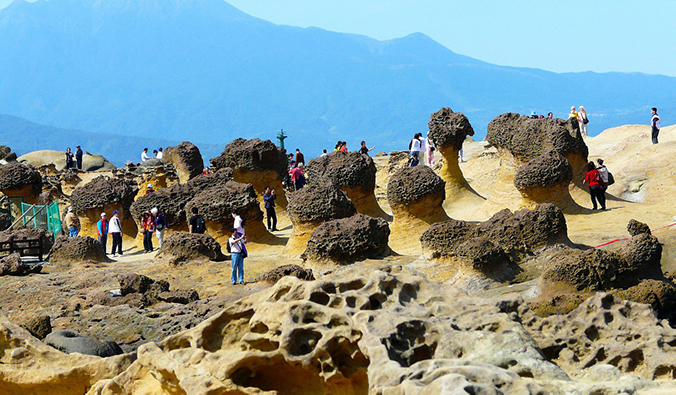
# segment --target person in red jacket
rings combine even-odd
[[[588,184],[590,189],[590,193],[593,206],[593,210],[597,210],[597,201],[601,206],[601,210],[606,210],[605,187],[604,183],[598,171],[595,166],[594,162],[590,161],[587,165],[587,172],[583,184]]]

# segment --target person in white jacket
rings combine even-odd
[[[121,221],[119,217],[120,212],[117,210],[113,210],[113,215],[109,223],[109,232],[112,236],[112,250],[111,252],[114,258],[119,254],[119,256],[124,256],[122,249],[122,228]]]

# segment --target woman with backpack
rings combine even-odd
[[[152,214],[148,211],[143,213],[141,220],[144,237],[143,238],[143,243],[145,252],[148,253],[152,252],[153,250],[152,238],[155,231],[155,219]]]
[[[593,210],[597,210],[597,201],[601,206],[600,210],[606,210],[606,203],[605,198],[604,183],[599,172],[596,168],[594,162],[590,161],[587,165],[587,171],[585,179],[583,181],[583,185],[588,184],[590,189],[590,193],[593,206]]]

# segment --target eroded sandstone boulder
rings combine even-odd
[[[278,267],[260,276],[256,281],[267,282],[273,284],[277,283],[280,279],[286,276],[293,276],[302,280],[311,281],[315,280],[312,270],[304,268],[298,265],[292,264],[286,264]]]
[[[17,157],[16,153],[12,152],[11,148],[7,146],[3,145],[0,145],[0,161],[4,161],[4,163],[3,164],[18,160],[17,159]]]
[[[176,146],[167,147],[164,151],[162,159],[162,163],[172,163],[178,175],[180,182],[184,183],[201,174],[204,168],[204,163],[200,152],[197,146],[189,142],[185,141]]]
[[[306,248],[306,244],[312,233],[321,223],[335,219],[345,218],[356,214],[356,209],[347,195],[330,182],[323,181],[310,184],[301,189],[290,194],[287,210],[293,225],[293,230],[286,247],[286,253],[293,255],[300,255]]]
[[[24,202],[30,204],[35,204],[38,196],[42,191],[43,182],[41,174],[32,166],[17,162],[13,162],[0,166],[0,191],[8,197],[23,197]]]
[[[329,262],[339,264],[348,264],[361,260],[383,256],[388,250],[388,240],[390,232],[388,224],[384,219],[371,217],[359,214],[350,217],[328,221],[321,224],[314,230],[307,243],[307,248],[300,257],[305,261]]]
[[[65,265],[73,263],[90,262],[108,262],[110,261],[98,240],[88,236],[78,236],[74,237],[60,236],[57,239],[49,255],[48,261],[54,265]]]
[[[371,157],[357,152],[345,153],[338,151],[311,160],[307,165],[305,171],[310,184],[317,182],[322,183],[328,181],[347,194],[358,212],[366,215],[388,219],[391,218],[379,206],[375,197],[376,167]]]
[[[50,316],[46,315],[41,315],[31,314],[18,324],[23,328],[26,329],[30,334],[39,339],[44,339],[52,331],[51,320]]]
[[[56,169],[61,170],[65,168],[66,162],[65,151],[47,150],[40,150],[25,154],[17,159],[19,162],[29,164],[36,167],[48,165],[53,165]],[[109,171],[115,169],[115,166],[102,155],[92,154],[85,151],[83,154],[83,171]]]
[[[228,167],[232,169],[234,179],[239,182],[252,184],[258,195],[262,195],[266,186],[276,190],[278,195],[276,202],[282,208],[286,207],[287,200],[283,192],[282,181],[287,173],[288,164],[286,153],[269,140],[261,140],[257,138],[249,140],[238,138],[229,143],[219,157],[213,158],[209,160],[214,168],[219,169]]]
[[[163,214],[170,228],[185,225],[186,219],[188,218],[185,212],[185,206],[189,200],[195,196],[182,184],[177,184],[167,188],[162,188],[152,193],[143,195],[136,199],[131,205],[129,209],[131,216],[136,222],[136,227],[141,228],[140,219],[143,213],[151,210],[156,207],[159,212]]]
[[[170,284],[164,280],[155,280],[147,276],[134,273],[130,273],[117,276],[120,287],[121,295],[129,300],[138,300],[143,307],[152,305],[160,301],[172,303],[186,304],[200,299],[196,290],[170,290]]]
[[[57,330],[46,336],[45,343],[67,354],[77,353],[87,355],[93,355],[101,357],[109,357],[124,353],[119,345],[113,341],[101,341],[92,337],[79,334],[69,330]]]
[[[43,254],[46,255],[54,245],[54,236],[52,232],[42,228],[38,228],[30,226],[16,225],[13,229],[0,232],[0,242],[14,241],[35,240],[40,239],[42,246]],[[14,250],[22,256],[30,255],[37,256],[37,248],[25,249],[17,248]],[[32,248],[37,246],[37,242],[32,242],[31,244]],[[27,245],[22,243],[21,246],[25,246]]]
[[[446,208],[452,212],[458,206],[481,203],[483,199],[471,187],[464,177],[458,163],[458,155],[466,138],[474,135],[474,131],[467,117],[463,113],[453,112],[449,107],[444,107],[430,116],[428,137],[443,157],[443,163],[439,174],[445,183]]]
[[[39,273],[42,269],[42,265],[28,265],[23,262],[19,253],[13,253],[0,259],[0,276],[11,275],[16,276],[20,276],[27,275],[31,273]]]
[[[513,113],[505,113],[492,120],[489,125],[486,140],[498,149],[501,166],[496,186],[500,188],[509,188],[512,184],[523,199],[521,204],[527,207],[531,207],[538,203],[550,202],[565,210],[579,210],[579,206],[573,200],[568,189],[571,180],[580,186],[586,172],[585,167],[587,161],[588,149],[582,138],[576,119],[533,119]]]
[[[652,233],[649,226],[647,224],[631,219],[629,223],[628,222],[627,230],[631,237],[632,236],[636,236],[640,234],[650,234]]]
[[[217,261],[225,260],[226,256],[222,253],[220,244],[214,238],[207,234],[200,234],[181,232],[175,232],[164,239],[162,246],[155,259],[169,262],[171,264],[178,265],[208,260]]]

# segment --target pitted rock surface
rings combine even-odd
[[[185,179],[180,179],[183,183],[201,174],[204,168],[204,162],[198,147],[191,143],[186,141],[185,141],[176,146],[167,147],[164,151],[162,162],[167,163],[172,163],[180,176],[183,175]]]
[[[478,224],[462,221],[452,220],[434,224],[424,232],[421,238],[421,242],[423,249],[431,252],[432,256],[456,256],[458,247],[465,242],[476,237],[484,237],[500,247],[514,259],[519,260],[522,255],[531,254],[544,247],[557,244],[572,244],[568,238],[565,218],[560,210],[552,204],[540,204],[533,210],[523,209],[513,213],[507,209],[500,211],[487,221]]]
[[[633,302],[650,305],[654,311],[658,313],[658,318],[668,319],[673,327],[676,322],[676,286],[671,282],[665,279],[658,280],[652,279],[646,279],[641,281],[636,285],[626,289],[613,291],[613,294],[618,297]]]
[[[325,222],[315,229],[308,241],[306,251],[300,256],[304,260],[314,260],[319,261],[326,260],[342,264],[348,264],[360,260],[382,256],[387,250],[387,245],[390,232],[388,223],[383,219],[358,214],[350,217]]]
[[[44,339],[52,331],[51,320],[50,316],[46,315],[35,315],[33,314],[22,322],[20,324],[21,327],[25,329],[34,336],[39,339]]]
[[[547,152],[554,151],[564,156],[571,154],[578,154],[586,158],[588,154],[588,149],[579,132],[579,127],[576,119],[570,119],[566,121],[559,119],[534,119],[514,113],[505,113],[492,120],[488,126],[486,140],[494,146],[506,149],[521,161],[527,162]]]
[[[370,192],[374,191],[376,178],[376,166],[371,157],[357,152],[344,153],[339,151],[330,153],[325,156],[312,159],[307,165],[305,169],[306,175],[310,184],[321,182],[320,180],[328,180],[340,189],[347,187],[353,188],[360,187],[365,191]]]
[[[176,226],[186,220],[185,206],[189,200],[195,196],[185,186],[185,184],[177,184],[167,188],[162,188],[152,193],[147,194],[140,197],[135,200],[130,207],[130,212],[133,218],[140,218],[144,212],[150,211],[153,208],[158,208],[158,211],[164,215],[167,221],[169,226]]]
[[[647,234],[651,234],[652,233],[649,226],[646,224],[633,219],[632,218],[628,224],[627,229],[628,233],[632,236],[635,236],[643,233]]]
[[[226,258],[222,252],[220,244],[210,235],[181,232],[175,232],[164,239],[160,250],[155,259],[168,261],[172,264],[179,265],[201,260],[207,260],[220,261]]]
[[[17,161],[17,154],[12,152],[10,147],[4,145],[0,145],[0,160],[4,160],[4,161],[8,162]]]
[[[86,236],[66,237],[68,236],[59,236],[50,252],[49,258],[49,262],[53,264],[66,264],[78,262],[108,262],[110,261],[100,243],[92,237]]]
[[[75,189],[71,196],[71,203],[76,213],[83,213],[91,209],[102,208],[109,204],[119,204],[126,208],[130,207],[139,189],[138,185],[135,181],[125,180],[103,176],[99,176],[88,183]]]
[[[287,173],[288,162],[285,152],[277,147],[274,143],[269,140],[264,140],[257,139],[247,140],[242,138],[238,138],[229,143],[221,155],[208,161],[217,169],[229,167],[236,171],[241,170],[251,171],[270,170],[276,171],[281,181]]]
[[[27,186],[30,186],[33,193],[38,195],[42,190],[43,183],[41,174],[32,166],[17,162],[12,162],[5,165],[0,166],[0,190],[20,190]]]
[[[91,337],[82,335],[69,330],[58,330],[49,334],[45,339],[45,343],[59,350],[68,354],[77,353],[88,355],[95,355],[101,357],[108,357],[124,353],[117,343],[110,341],[103,342]]]
[[[135,273],[130,273],[118,276],[118,281],[120,285],[120,291],[123,296],[136,293],[145,294],[145,293],[156,294],[163,292],[168,291],[170,286],[168,282],[164,281],[156,281],[149,277]]]
[[[462,145],[467,136],[474,136],[474,131],[467,117],[461,113],[453,112],[449,107],[445,107],[431,115],[428,125],[429,129],[428,136],[435,146],[450,146],[457,150],[462,149]]]
[[[476,237],[468,240],[458,246],[456,255],[460,258],[467,261],[474,268],[479,270],[496,268],[500,266],[509,264],[511,259],[500,246],[496,245],[484,237]]]
[[[142,168],[144,168],[163,167],[164,166],[163,162],[159,159],[155,158],[151,158],[147,160],[139,163],[138,166]]]
[[[42,269],[42,265],[34,265],[30,266],[26,264],[21,260],[21,256],[17,253],[13,253],[0,259],[0,276],[10,275],[19,276],[27,275],[31,273],[39,273]]]
[[[302,280],[309,281],[316,280],[311,269],[306,269],[298,265],[292,264],[286,264],[278,267],[260,276],[256,281],[260,281],[267,282],[273,284],[277,283],[280,279],[286,276],[293,276]]]
[[[201,192],[188,202],[185,207],[186,213],[191,213],[193,207],[197,207],[200,214],[207,220],[225,223],[225,228],[231,227],[234,222],[232,215],[233,212],[238,212],[242,218],[249,222],[258,221],[263,219],[263,214],[258,203],[255,190],[251,184],[244,184],[233,181],[229,181],[224,184],[217,185]]]
[[[514,180],[514,184],[518,190],[524,190],[534,187],[552,187],[558,185],[568,185],[573,177],[573,169],[567,159],[555,151],[550,151],[533,159],[519,168]]]
[[[53,232],[41,228],[37,228],[29,226],[17,225],[13,229],[0,232],[0,242],[4,242],[12,240],[16,241],[21,240],[31,240],[40,239],[42,244],[43,253],[46,255],[54,245],[54,237]],[[19,249],[15,249],[21,256],[32,255],[36,255],[36,250],[34,249],[27,250]]]
[[[329,182],[324,182],[306,185],[304,188],[289,194],[289,202],[287,206],[287,210],[293,222],[311,222],[318,223],[341,218],[349,217],[356,214],[356,209],[345,193]]]
[[[445,196],[445,182],[430,168],[426,166],[416,166],[403,168],[397,171],[390,179],[387,186],[387,198],[390,204],[409,204],[417,202],[426,197],[432,195],[438,195],[442,202]]]
[[[211,174],[201,174],[190,180],[185,186],[189,192],[195,195],[214,186],[225,185],[229,181],[233,181],[233,169],[225,167],[227,168],[222,168]]]

